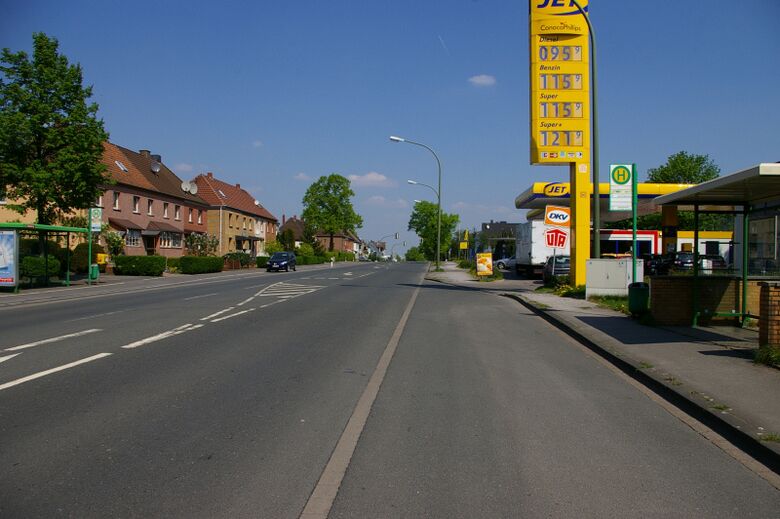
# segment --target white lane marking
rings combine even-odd
[[[11,355],[0,357],[0,363],[1,363],[21,354],[22,353],[16,353]]]
[[[323,471],[300,516],[301,519],[327,519],[331,508],[350,463],[360,437],[394,355],[407,322],[418,296],[423,279],[421,278],[404,311],[383,353],[339,439],[326,466]]]
[[[185,298],[184,301],[188,301],[196,299],[208,297],[213,296],[218,294],[216,293],[209,293],[211,294],[207,294],[189,297],[190,298]]]
[[[255,310],[255,308],[251,308],[246,310],[245,310],[232,314],[226,316],[211,320],[212,323],[214,323],[234,317],[250,312]]]
[[[29,343],[24,344],[9,348],[6,348],[5,351],[15,351],[29,348],[45,344],[47,344],[67,339],[81,336],[97,332],[102,331],[101,329],[89,329],[79,332],[77,332],[60,336]]]
[[[344,276],[351,276],[354,274],[351,272],[348,272],[344,273]]]
[[[189,323],[168,331],[143,339],[134,342],[123,346],[124,349],[131,349],[154,342],[189,331],[202,327],[202,324],[193,325]]]
[[[93,318],[111,315],[118,313],[120,312],[118,311],[112,311],[114,312],[109,312],[91,315],[90,316],[82,317],[65,321],[63,322],[73,322],[83,320],[93,319]]]
[[[0,385],[0,391],[41,377],[79,365],[112,355],[112,353],[101,353],[71,363],[40,372]]]
[[[212,318],[232,310],[236,307],[232,307],[232,306],[214,313],[208,316],[199,319],[202,320],[208,320]]]
[[[252,296],[237,304],[237,306],[242,306],[247,303],[252,301],[256,296]]]

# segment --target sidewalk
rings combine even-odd
[[[503,281],[479,282],[453,262],[442,263],[443,272],[429,272],[427,279],[513,297],[657,392],[711,427],[756,455],[772,458],[775,468],[780,460],[780,441],[761,441],[761,436],[780,435],[780,370],[752,363],[753,351],[758,345],[758,332],[728,326],[706,327],[667,327],[647,326],[621,313],[599,307],[590,301],[560,297],[553,294],[535,292],[541,281],[519,279],[509,272]]]

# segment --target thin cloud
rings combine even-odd
[[[448,56],[451,56],[451,54],[441,35],[437,35],[437,36],[442,47]]]
[[[311,177],[308,175],[302,172],[301,172],[292,177],[296,180],[301,181],[310,181]]]
[[[174,170],[177,172],[184,173],[189,173],[193,171],[195,167],[191,164],[185,163],[179,163],[174,166]]]
[[[485,74],[481,74],[470,77],[468,80],[471,84],[477,87],[490,87],[496,85],[496,80],[495,76]]]
[[[252,143],[252,147],[255,148],[259,148],[264,146],[264,145],[263,141],[259,140],[254,140]]]
[[[395,200],[387,199],[380,195],[374,195],[365,200],[366,205],[389,208],[396,208],[403,209],[408,207],[408,202],[405,200],[400,198]]]
[[[389,179],[385,175],[375,172],[370,172],[364,175],[349,175],[348,177],[352,184],[357,187],[394,187],[396,183]]]

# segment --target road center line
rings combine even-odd
[[[246,310],[245,310],[232,314],[226,316],[211,320],[212,323],[218,322],[224,320],[244,314],[255,310],[255,308],[251,308]]]
[[[216,293],[209,293],[211,294],[207,294],[189,297],[190,298],[185,298],[184,301],[188,301],[196,299],[208,297],[213,296],[218,294]]]
[[[124,349],[131,349],[154,342],[204,326],[202,324],[194,325],[188,323],[168,331],[143,339],[134,342],[123,346]]]
[[[97,332],[102,331],[101,329],[90,329],[82,331],[64,335],[42,340],[24,344],[9,348],[7,348],[3,351],[16,351],[33,347],[45,344],[47,344],[67,339],[81,336]]]
[[[16,353],[6,356],[0,357],[0,363],[4,362],[18,355],[20,355],[20,353]]]
[[[202,320],[208,320],[212,318],[217,316],[234,309],[235,307],[232,307],[232,306],[214,313],[208,316],[199,319]]]
[[[112,355],[112,353],[102,353],[57,367],[37,373],[0,385],[0,391],[44,376],[89,362]]]
[[[341,436],[315,488],[310,496],[300,517],[302,519],[327,519],[329,513],[350,462],[360,436],[364,428],[372,406],[375,400],[406,324],[420,290],[421,279],[404,311],[400,320],[382,355]]]
[[[247,303],[252,301],[256,296],[252,296],[237,304],[237,306],[242,306]]]

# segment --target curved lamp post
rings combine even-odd
[[[439,157],[432,148],[424,144],[406,139],[396,136],[389,136],[390,140],[393,142],[407,143],[419,146],[424,148],[431,152],[436,160],[438,169],[438,189],[435,189],[431,186],[416,181],[408,180],[409,184],[426,186],[433,190],[437,196],[437,244],[435,260],[436,270],[438,271],[440,267],[439,261],[441,248],[440,246],[441,242],[441,163]]]
[[[397,240],[399,237],[399,232],[395,232],[384,236],[380,238],[380,239],[376,241],[377,244],[386,238],[393,237]]]

